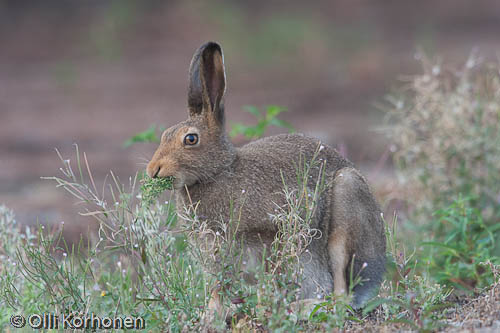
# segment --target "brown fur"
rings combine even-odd
[[[218,221],[228,221],[230,217],[230,205],[232,201],[234,211],[242,212],[238,232],[250,256],[258,257],[263,247],[271,244],[277,231],[268,214],[274,212],[275,204],[284,204],[282,174],[288,187],[297,186],[296,164],[302,159],[310,162],[321,141],[298,134],[286,134],[264,138],[250,143],[240,148],[234,148],[225,134],[223,98],[225,90],[225,76],[222,51],[218,44],[210,42],[201,46],[195,54],[191,63],[188,96],[188,119],[166,130],[159,146],[147,168],[148,175],[162,177],[173,176],[178,211],[183,212],[185,205],[198,202],[197,213],[200,218],[208,221],[215,228]],[[354,288],[355,304],[360,305],[376,288],[381,280],[385,264],[385,236],[379,208],[364,179],[353,167],[352,163],[340,156],[336,150],[325,145],[317,157],[326,161],[326,174],[328,186],[319,201],[319,208],[311,223],[311,227],[321,230],[323,237],[314,240],[309,247],[312,258],[306,261],[304,269],[305,278],[301,289],[303,299],[316,298],[317,294],[324,296],[330,292],[343,293],[349,286],[350,277],[359,274],[368,281]],[[185,145],[183,139],[185,134],[198,134],[199,142],[192,146]],[[319,177],[317,169],[312,175],[314,180]],[[316,181],[310,181],[310,186],[314,187]]]

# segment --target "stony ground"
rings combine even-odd
[[[500,331],[500,283],[497,283],[488,291],[477,297],[468,299],[449,314],[448,324],[451,326],[444,331],[455,332],[469,331],[480,332],[496,332]]]

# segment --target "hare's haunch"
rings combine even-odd
[[[188,119],[168,129],[163,133],[160,144],[146,170],[151,177],[174,177],[174,186],[178,213],[184,212],[186,205],[197,203],[196,214],[214,226],[221,221],[228,221],[232,210],[240,213],[238,234],[247,252],[258,258],[264,248],[272,243],[278,229],[269,217],[277,206],[284,204],[283,188],[285,183],[289,188],[298,187],[297,166],[303,161],[309,161],[315,157],[324,162],[325,188],[318,200],[316,211],[311,221],[311,227],[319,230],[322,237],[314,237],[308,248],[310,255],[304,262],[304,278],[301,288],[301,296],[305,299],[317,297],[319,287],[323,296],[333,292],[340,294],[348,290],[350,278],[360,275],[363,282],[353,287],[355,305],[359,306],[375,292],[381,281],[385,266],[385,235],[381,212],[364,178],[352,165],[335,150],[325,145],[319,149],[319,140],[296,134],[267,137],[250,143],[240,148],[235,148],[228,139],[225,130],[225,120],[223,100],[226,85],[223,52],[218,43],[210,42],[201,46],[194,55],[189,69]],[[310,176],[314,179],[320,178],[319,171],[312,171]],[[313,191],[317,181],[311,181],[309,185]]]

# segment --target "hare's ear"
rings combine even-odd
[[[224,125],[224,111],[222,103],[222,99],[225,91],[225,73],[223,57],[223,53],[220,45],[214,42],[208,42],[200,47],[195,53],[191,62],[189,74],[188,106],[190,116],[192,117],[206,112],[208,117],[212,116],[220,125]]]

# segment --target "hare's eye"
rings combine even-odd
[[[196,145],[198,142],[198,135],[196,134],[187,134],[184,139],[184,144],[187,145]]]

